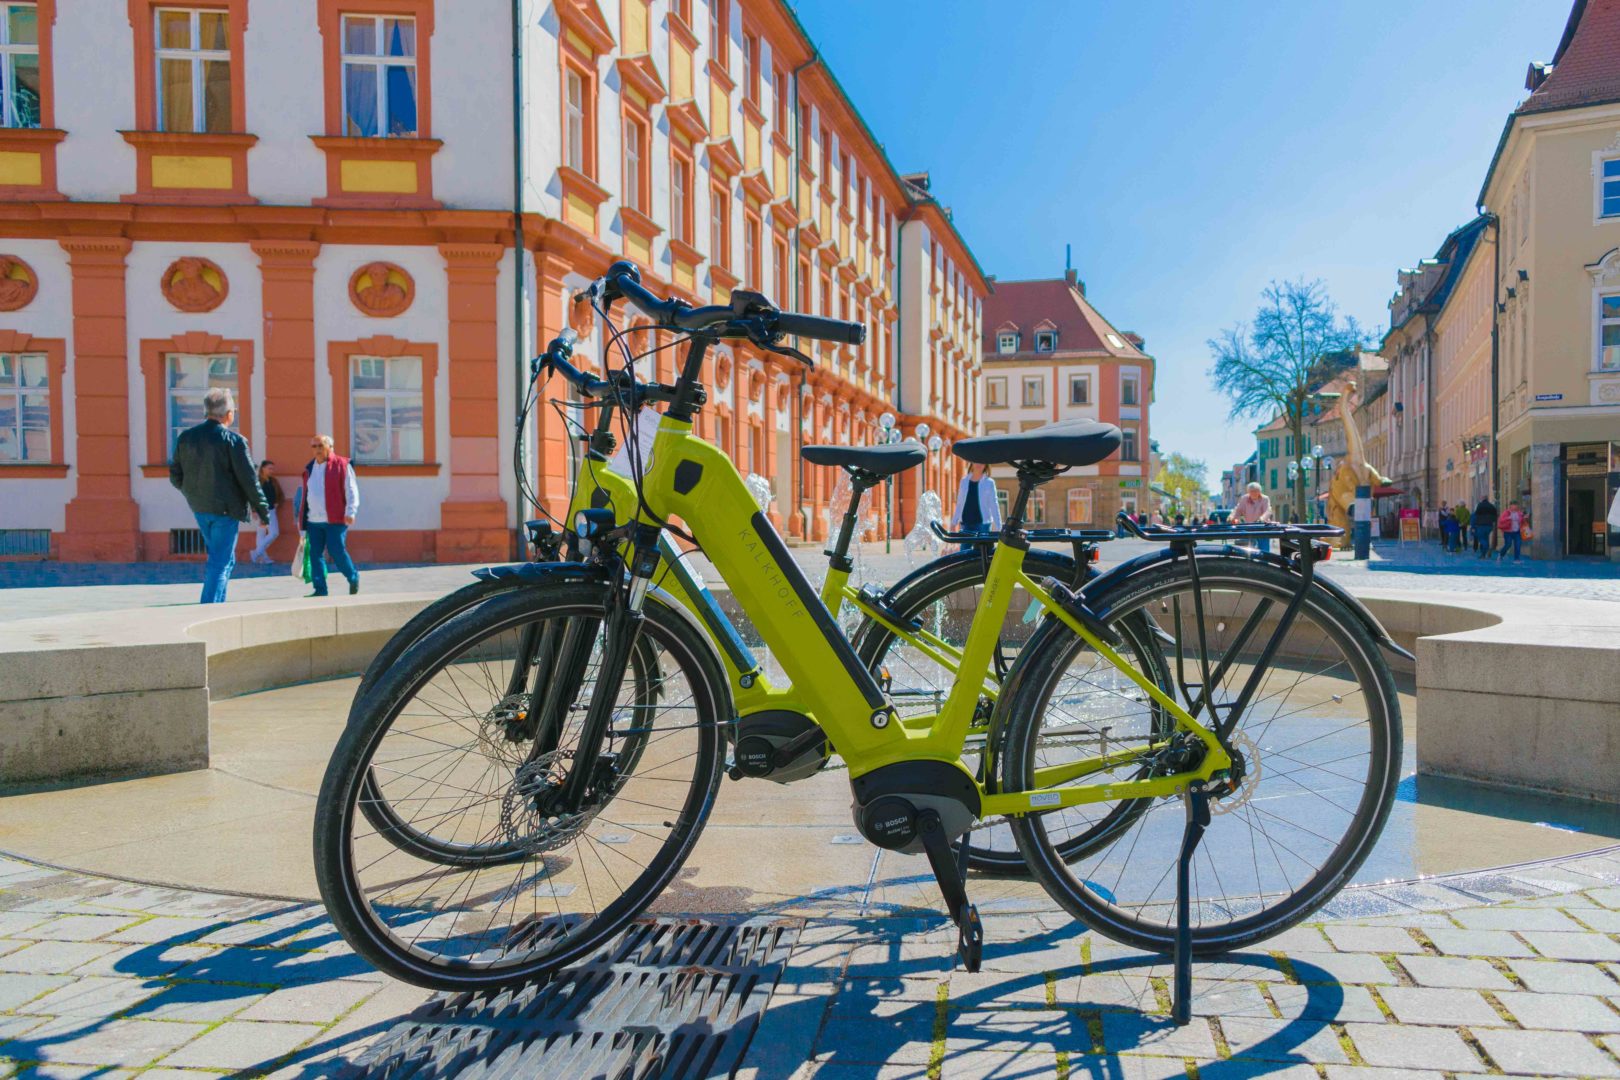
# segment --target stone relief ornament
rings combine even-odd
[[[30,265],[16,255],[0,254],[0,311],[16,311],[28,305],[38,293],[38,278]]]
[[[161,289],[166,299],[179,311],[191,313],[206,313],[218,307],[228,295],[229,288],[228,279],[223,270],[211,260],[196,256],[178,258],[166,269],[161,280]]]
[[[375,317],[389,317],[401,314],[410,307],[414,299],[414,281],[408,272],[398,265],[381,260],[361,265],[351,277],[349,284],[351,303],[364,314]]]

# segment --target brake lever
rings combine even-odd
[[[771,352],[798,360],[807,367],[812,369],[816,368],[816,362],[809,356],[794,347],[780,344],[767,344],[762,347]]]

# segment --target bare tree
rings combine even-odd
[[[1268,284],[1252,325],[1239,323],[1208,342],[1214,360],[1209,372],[1216,388],[1231,401],[1231,419],[1283,417],[1293,437],[1294,459],[1303,468],[1305,418],[1310,410],[1313,394],[1344,365],[1347,355],[1363,343],[1365,335],[1353,318],[1341,318],[1322,281],[1299,280]],[[1302,485],[1294,485],[1295,519],[1305,519],[1305,499]]]

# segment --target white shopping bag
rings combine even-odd
[[[1617,489],[1615,497],[1611,503],[1607,517],[1607,522],[1610,528],[1614,530],[1620,530],[1620,489]]]

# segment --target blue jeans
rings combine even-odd
[[[328,595],[327,579],[324,554],[329,551],[335,567],[351,584],[358,582],[358,573],[346,549],[347,524],[338,524],[308,522],[306,526],[313,590],[316,595]]]
[[[1478,557],[1483,558],[1488,556],[1494,547],[1492,534],[1495,526],[1489,525],[1473,525],[1473,530],[1476,548],[1478,552]]]
[[[1521,545],[1521,532],[1516,530],[1512,531],[1504,530],[1502,534],[1502,545],[1501,558],[1506,560],[1510,545],[1512,549],[1512,555],[1515,561],[1520,561]]]
[[[205,544],[207,559],[200,603],[223,603],[226,599],[227,585],[235,563],[235,552],[240,523],[231,516],[193,512]]]

